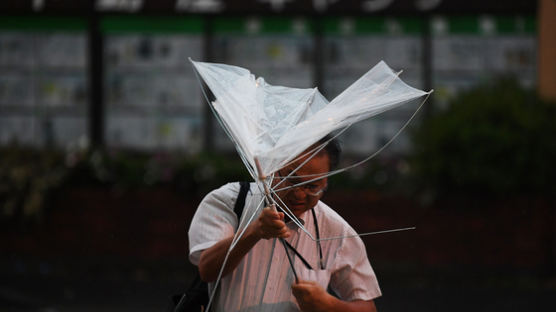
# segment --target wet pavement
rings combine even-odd
[[[184,289],[188,283],[172,278],[159,279],[137,276],[133,279],[96,277],[92,276],[72,277],[25,276],[9,275],[1,277],[0,288],[0,311],[43,311],[47,312],[66,311],[165,311],[169,302],[169,296]],[[490,282],[457,281],[432,281],[425,278],[408,280],[384,277],[381,283],[383,297],[376,300],[377,310],[394,312],[405,311],[555,311],[556,287],[548,280],[541,282],[521,279]]]

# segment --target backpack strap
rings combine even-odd
[[[196,311],[203,311],[204,307],[208,304],[209,299],[208,294],[208,287],[207,283],[201,280],[198,270],[197,273],[192,283],[183,295],[175,295],[171,298],[171,302],[168,311],[177,312]],[[244,208],[247,194],[250,189],[250,183],[245,181],[240,182],[240,190],[234,206],[234,211],[238,218],[238,224],[242,214]]]
[[[241,181],[240,184],[240,190],[234,206],[234,211],[238,219],[238,224],[239,224],[245,204],[247,194],[250,189],[250,182],[245,181]]]

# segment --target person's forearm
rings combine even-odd
[[[330,311],[347,312],[376,312],[376,307],[373,300],[365,301],[361,300],[355,301],[345,301],[335,298],[334,297],[332,308]]]
[[[211,282],[216,281],[227,252],[233,240],[233,236],[220,241],[211,247],[203,251],[201,254],[199,265],[199,272],[202,280],[206,282]],[[223,277],[234,270],[242,259],[260,239],[253,227],[249,226],[239,241],[230,253],[225,267],[223,273]]]

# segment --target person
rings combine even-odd
[[[209,193],[201,202],[192,220],[189,231],[189,257],[191,262],[198,267],[201,279],[209,283],[209,291],[217,291],[211,310],[218,311],[376,311],[374,301],[381,293],[375,274],[368,260],[364,244],[359,237],[325,240],[318,243],[294,223],[270,206],[260,210],[229,255],[222,276],[219,288],[215,290],[214,286],[239,222],[233,207],[239,192],[239,183],[229,183]],[[312,235],[322,238],[353,235],[357,234],[342,217],[320,200],[327,187],[327,177],[307,184],[277,192],[274,196],[277,203],[286,205]],[[334,140],[289,177],[291,172],[304,162],[308,156],[303,157],[275,173],[274,185],[279,189],[312,179],[328,172],[337,164],[340,148]],[[249,218],[264,199],[264,193],[252,182],[245,201],[242,217]],[[288,252],[299,280],[297,282],[286,252]],[[287,243],[281,244],[277,238],[283,238]],[[288,177],[279,185],[282,177]],[[329,138],[325,137],[318,144]]]

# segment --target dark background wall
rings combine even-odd
[[[556,223],[552,161],[554,157],[554,106],[537,96],[539,65],[548,36],[537,31],[541,22],[536,1],[286,1],[46,1],[1,1],[0,12],[0,310],[120,311],[164,309],[169,295],[183,290],[196,270],[187,260],[187,228],[198,203],[209,190],[229,181],[249,179],[227,137],[220,130],[202,96],[186,57],[245,66],[273,83],[301,87],[317,86],[330,100],[382,58],[395,69],[404,69],[403,80],[421,89],[435,89],[435,93],[406,132],[373,161],[332,179],[325,200],[361,233],[414,226],[415,230],[364,237],[368,253],[385,295],[376,301],[379,311],[552,310],[555,287]],[[418,103],[359,124],[342,137],[345,153],[342,165],[354,163],[380,148],[413,113]]]

